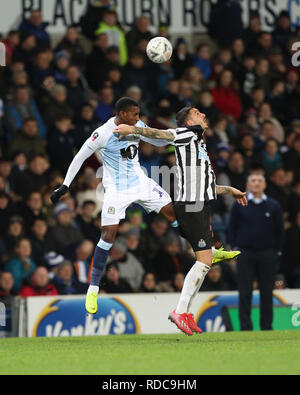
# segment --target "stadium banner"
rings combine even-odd
[[[150,16],[152,28],[162,24],[170,26],[170,33],[176,33],[180,34],[205,32],[209,19],[210,11],[212,4],[216,3],[216,0],[111,0],[116,7],[121,24],[125,27],[130,27],[137,16],[144,14]],[[78,23],[80,18],[85,11],[88,3],[92,0],[1,0],[0,25],[0,31],[4,33],[12,29],[17,27],[20,22],[21,17],[28,17],[32,9],[40,9],[43,14],[44,21],[49,23],[48,32],[60,34],[65,32],[66,26],[74,23]],[[243,12],[243,19],[246,27],[248,25],[249,19],[249,14],[251,10],[256,10],[260,13],[263,29],[268,30],[273,29],[276,19],[276,15],[283,10],[289,10],[292,17],[291,21],[293,26],[300,26],[300,4],[299,0],[240,0]]]
[[[26,299],[27,323],[27,337],[90,336],[96,336],[130,334],[178,334],[177,328],[167,320],[170,311],[178,304],[179,293],[157,293],[153,294],[138,294],[104,295],[98,298],[99,312],[94,316],[86,315],[85,306],[85,296],[31,297]],[[239,330],[236,312],[238,305],[238,292],[201,292],[195,299],[194,305],[196,322],[205,332],[223,332],[227,330]],[[275,317],[274,324],[274,329],[291,329],[300,330],[300,290],[275,291],[273,296]],[[255,312],[260,301],[258,292],[254,292],[252,302],[254,309],[254,319],[260,316]],[[254,328],[258,330],[258,324],[254,323]]]

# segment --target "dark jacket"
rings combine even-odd
[[[284,230],[283,223],[283,216],[281,208],[277,201],[269,197],[261,203],[257,204],[250,200],[248,205],[246,208],[235,203],[232,209],[229,228],[229,241],[232,247],[242,249],[257,250],[255,251],[270,249],[282,251],[283,245]]]

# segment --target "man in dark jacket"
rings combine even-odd
[[[39,136],[39,132],[37,123],[35,119],[31,118],[27,118],[24,122],[22,127],[15,135],[9,145],[8,152],[11,158],[15,152],[22,151],[26,156],[29,160],[34,156],[39,154],[44,155],[46,154],[45,143],[43,139]]]
[[[29,19],[24,19],[21,23],[19,27],[19,30],[21,33],[24,32],[32,34],[36,37],[37,43],[39,47],[49,47],[50,45],[50,39],[49,35],[46,30],[48,23],[44,22],[43,23],[41,11],[39,10],[33,10],[30,15]]]
[[[132,51],[136,49],[139,42],[142,40],[150,41],[151,40],[153,36],[151,32],[149,30],[150,21],[148,17],[143,15],[136,19],[135,23],[132,29],[127,33],[126,38],[129,51]]]
[[[61,202],[55,206],[54,210],[54,214],[58,224],[50,228],[50,234],[56,243],[57,249],[56,251],[64,256],[72,258],[72,253],[74,256],[76,248],[83,240],[83,236],[82,234],[73,223],[70,209],[65,203]]]
[[[36,155],[30,160],[29,164],[29,168],[22,172],[17,175],[14,181],[13,186],[13,190],[17,195],[22,197],[23,199],[27,199],[31,192],[38,190],[45,185],[48,185],[48,181],[49,181],[47,172],[49,168],[49,162],[44,156],[40,155]]]
[[[266,182],[262,175],[253,174],[248,178],[247,188],[249,192],[248,199],[249,203],[248,207],[241,207],[234,205],[231,215],[229,231],[230,242],[232,246],[238,247],[242,253],[237,264],[237,278],[239,294],[239,313],[241,328],[243,330],[252,330],[253,326],[251,320],[251,307],[253,286],[253,282],[256,278],[259,282],[260,298],[260,324],[261,330],[272,330],[273,314],[273,290],[275,275],[279,267],[279,257],[282,251],[284,230],[282,210],[278,202],[268,197],[264,193],[266,186]]]

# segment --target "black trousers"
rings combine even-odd
[[[237,264],[237,277],[239,296],[239,315],[241,330],[253,331],[253,325],[251,319],[252,296],[254,279],[257,279],[259,284],[260,298],[260,326],[261,330],[272,330],[273,314],[273,291],[275,275],[279,266],[279,259],[276,251],[271,249],[261,251],[243,250]]]

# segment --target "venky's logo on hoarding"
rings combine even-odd
[[[196,316],[196,320],[197,324],[203,331],[208,332],[225,332],[226,328],[222,315],[222,308],[226,306],[239,306],[239,298],[238,294],[232,294],[230,295],[216,295],[211,297],[204,303]],[[274,305],[280,305],[285,304],[285,301],[278,295],[273,294],[273,301]],[[254,294],[252,298],[252,305],[254,306],[260,304],[260,299],[259,294]]]
[[[41,336],[53,337],[66,336],[83,336],[106,335],[110,335],[133,334],[140,333],[140,329],[139,324],[134,314],[128,306],[121,300],[117,298],[102,298],[99,302],[99,311],[95,316],[86,315],[83,299],[78,299],[64,300],[56,299],[46,306],[41,312],[34,326],[32,333],[32,337]]]

